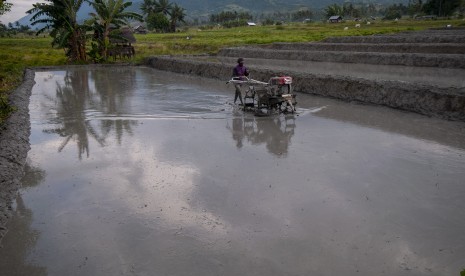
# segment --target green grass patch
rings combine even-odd
[[[38,37],[29,37],[25,38],[0,38],[0,124],[4,121],[15,108],[8,104],[8,96],[10,91],[11,91],[21,83],[23,76],[24,68],[33,66],[54,65],[64,64],[65,60],[63,50],[53,49],[51,47],[51,39],[48,37],[36,38]]]

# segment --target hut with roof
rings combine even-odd
[[[147,30],[144,26],[140,25],[139,25],[135,27],[134,28],[134,32],[138,34],[147,34],[148,31]]]
[[[109,51],[109,56],[113,57],[114,61],[118,58],[122,59],[125,58],[132,58],[135,54],[135,50],[132,44],[136,42],[136,38],[135,38],[132,30],[128,27],[124,27],[116,30],[113,30],[111,35],[110,40],[111,45]]]
[[[342,22],[343,19],[342,16],[338,15],[334,15],[334,16],[329,17],[328,21],[331,23],[338,23]]]

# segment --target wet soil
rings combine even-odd
[[[0,134],[0,244],[7,230],[6,224],[11,215],[12,205],[13,201],[16,197],[18,190],[21,186],[20,180],[23,175],[23,170],[28,150],[30,149],[29,142],[30,128],[29,115],[29,111],[28,107],[31,90],[34,84],[34,71],[27,70],[24,77],[24,81],[21,86],[16,89],[12,94],[10,98],[10,103],[17,109],[6,121],[1,127]]]
[[[0,249],[0,270],[8,275],[342,275],[453,275],[461,271],[465,252],[463,236],[465,203],[462,199],[465,161],[465,126],[463,122],[447,121],[378,106],[364,105],[298,93],[298,113],[257,118],[231,103],[234,89],[221,80],[176,74],[142,67],[75,68],[63,70],[36,71],[29,107],[31,130],[29,151],[21,190],[11,209],[13,215]]]
[[[26,71],[24,83],[12,94],[11,101],[18,109],[2,128],[0,135],[0,213],[1,271],[14,275],[116,275],[144,275],[157,270],[162,275],[248,274],[257,275],[308,274],[381,275],[447,275],[456,274],[463,266],[459,257],[465,254],[463,236],[463,185],[465,129],[462,122],[451,122],[374,106],[360,105],[356,102],[371,103],[453,120],[465,120],[461,57],[443,55],[444,51],[460,55],[465,36],[461,30],[434,30],[393,36],[353,37],[327,39],[326,47],[338,53],[323,53],[327,58],[320,62],[313,61],[272,59],[243,55],[252,63],[253,77],[265,81],[272,75],[294,75],[296,90],[306,93],[299,96],[300,115],[269,120],[245,115],[230,103],[230,95],[221,88],[230,75],[235,56],[202,56],[178,58],[155,58],[147,61],[152,67],[191,75],[183,76],[142,69],[110,69],[111,75],[92,73],[93,77],[76,68],[69,71],[79,86],[66,84],[63,77],[66,73]],[[399,52],[416,64],[374,65],[354,53],[355,43],[364,45],[359,50],[373,57],[391,59]],[[278,55],[288,51],[321,51],[321,44],[265,45],[261,52],[271,49]],[[33,98],[31,134],[29,116],[29,96],[33,87],[42,91],[46,98]],[[350,103],[312,96],[307,94],[330,96]],[[342,57],[338,62],[327,62],[335,54]],[[159,87],[176,95],[156,92]],[[235,146],[224,150],[226,140]],[[432,66],[433,55],[441,56]],[[146,155],[148,146],[155,153]],[[191,97],[193,91],[201,100]],[[42,84],[34,86],[34,78]],[[84,67],[86,72],[97,68]],[[6,239],[7,228],[12,229]]]

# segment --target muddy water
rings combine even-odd
[[[129,68],[37,72],[30,107],[32,130],[27,172],[0,254],[0,275],[458,275],[465,267],[465,123],[443,121],[380,107],[353,104],[299,94],[298,115],[259,117],[244,113],[232,105],[233,89],[221,81],[199,79],[142,68]]]

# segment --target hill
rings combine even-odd
[[[407,4],[409,0],[364,0],[358,1],[336,0],[256,0],[252,1],[246,0],[238,0],[234,1],[228,0],[201,0],[197,1],[185,0],[176,0],[175,2],[186,9],[190,13],[194,14],[201,13],[214,13],[232,9],[238,9],[245,10],[255,13],[279,11],[295,11],[302,7],[307,7],[311,9],[321,9],[327,6],[335,3],[338,4],[343,4],[344,2],[361,3],[387,4],[398,3],[403,3]],[[134,5],[137,2],[142,3],[144,0],[134,0]]]
[[[191,18],[202,17],[228,10],[246,11],[255,14],[282,11],[280,12],[295,11],[301,8],[306,7],[312,10],[320,10],[332,4],[342,4],[346,2],[369,4],[384,4],[386,5],[396,3],[408,4],[408,0],[362,0],[358,1],[336,0],[257,0],[253,1],[247,0],[199,0],[195,1],[189,0],[175,0],[171,3],[176,3],[185,9],[188,17]],[[78,13],[78,17],[81,21],[85,20],[93,10],[88,4],[83,4],[80,11]],[[144,0],[132,0],[133,4],[130,10],[141,13],[140,8]],[[21,25],[30,25],[31,14],[18,20]]]

